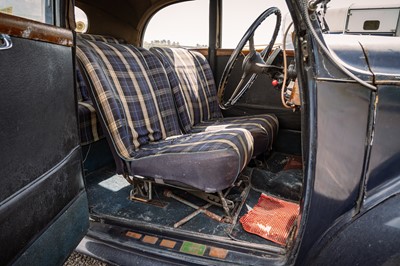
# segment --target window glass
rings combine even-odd
[[[54,24],[53,13],[53,1],[45,0],[0,0],[0,12],[8,14],[26,18],[37,21],[50,24]]]
[[[79,33],[86,33],[88,29],[89,24],[88,23],[88,19],[86,14],[83,10],[78,7],[75,7],[74,11],[75,13],[75,19],[76,27],[75,31]]]
[[[244,34],[254,21],[267,9],[271,7],[277,7],[281,10],[282,18],[282,25],[280,33],[277,38],[276,42],[281,44],[283,35],[284,29],[291,21],[286,4],[284,0],[269,1],[263,0],[253,0],[246,2],[239,0],[224,0],[223,3],[222,26],[222,48],[235,48]],[[257,48],[263,48],[270,42],[276,23],[276,15],[271,15],[259,26],[255,33],[254,40]]]
[[[174,4],[162,9],[153,16],[146,27],[144,37],[143,46],[147,48],[154,46],[184,47],[191,48],[197,48],[208,47],[209,14],[209,0],[197,0],[195,1],[185,2]]]

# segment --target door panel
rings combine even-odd
[[[400,173],[400,166],[399,162],[400,154],[400,144],[398,140],[398,133],[400,129],[400,126],[398,122],[400,118],[400,90],[399,86],[391,85],[378,86],[379,94],[379,100],[377,104],[375,130],[369,165],[369,169],[367,175],[367,197],[368,197],[375,192],[379,192],[378,188],[382,189],[382,186],[399,179]]]
[[[59,221],[67,221],[73,207],[73,213],[79,213],[79,217],[74,217],[75,223],[81,220],[80,230],[71,232],[67,237],[56,239],[66,248],[56,249],[52,255],[57,258],[56,262],[60,263],[79,242],[88,228],[88,210],[82,175],[77,119],[77,110],[74,89],[74,57],[72,43],[72,32],[52,26],[0,13],[0,32],[12,35],[11,40],[13,45],[10,49],[0,50],[0,147],[0,232],[0,265],[16,260],[23,252],[28,260],[37,261],[39,254],[29,252],[29,248],[48,250],[46,245],[58,245],[47,241],[43,241],[43,235],[48,228],[52,228],[53,234],[61,235],[65,229]],[[73,204],[79,199],[80,204]],[[64,243],[69,243],[68,248]]]

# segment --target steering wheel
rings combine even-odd
[[[221,77],[218,90],[218,98],[220,109],[227,109],[233,106],[253,84],[260,73],[267,73],[269,68],[280,68],[272,65],[272,64],[278,53],[273,53],[270,55],[271,51],[276,39],[280,28],[281,20],[281,13],[279,9],[275,7],[272,7],[263,12],[252,24],[241,39],[230,57]],[[266,18],[273,14],[276,14],[276,22],[273,35],[268,46],[265,47],[261,53],[257,52],[254,45],[254,32]],[[227,102],[224,101],[224,96],[225,88],[228,82],[231,72],[234,67],[240,53],[247,42],[249,42],[249,52],[243,61],[242,68],[243,74],[234,91]],[[247,79],[251,74],[251,78]]]

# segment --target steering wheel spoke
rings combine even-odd
[[[232,107],[244,94],[252,85],[258,76],[260,74],[265,73],[271,67],[275,67],[268,63],[273,61],[265,60],[271,52],[279,31],[281,20],[281,14],[279,9],[275,7],[272,7],[263,12],[253,23],[246,32],[238,44],[228,61],[221,78],[218,90],[218,97],[220,108],[225,109]],[[255,49],[254,34],[256,30],[264,20],[272,14],[276,14],[276,22],[274,32],[268,46],[260,53]],[[225,89],[228,83],[228,80],[236,62],[244,47],[247,42],[249,42],[249,54],[244,58],[242,66],[242,74],[241,78],[233,92],[226,102],[224,100]]]
[[[250,53],[248,54],[252,54],[256,53],[256,51],[254,41],[254,33],[250,36],[249,41],[249,49]]]

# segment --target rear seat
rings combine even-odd
[[[272,114],[255,115],[243,117],[233,117],[223,118],[217,100],[217,90],[211,69],[206,59],[200,53],[182,48],[162,48],[158,47],[149,49],[159,57],[166,69],[173,91],[180,119],[186,133],[194,133],[217,130],[224,128],[244,128],[251,132],[254,139],[254,155],[260,154],[271,149],[273,141],[276,137],[278,129],[278,120],[276,116]]]
[[[90,98],[89,97],[85,82],[84,81],[82,75],[78,69],[77,72],[77,79],[78,111],[78,115],[79,127],[80,131],[81,145],[87,145],[96,142],[104,137],[101,126],[97,117],[96,111]]]
[[[253,137],[248,130],[240,128],[225,129],[211,132],[203,132],[195,134],[182,134],[178,120],[170,85],[164,68],[156,56],[147,50],[129,45],[123,45],[115,43],[108,43],[78,38],[77,57],[90,83],[90,87],[95,97],[94,101],[115,152],[118,173],[139,178],[149,178],[161,183],[181,184],[207,192],[219,192],[232,185],[239,174],[248,163],[253,153]]]

